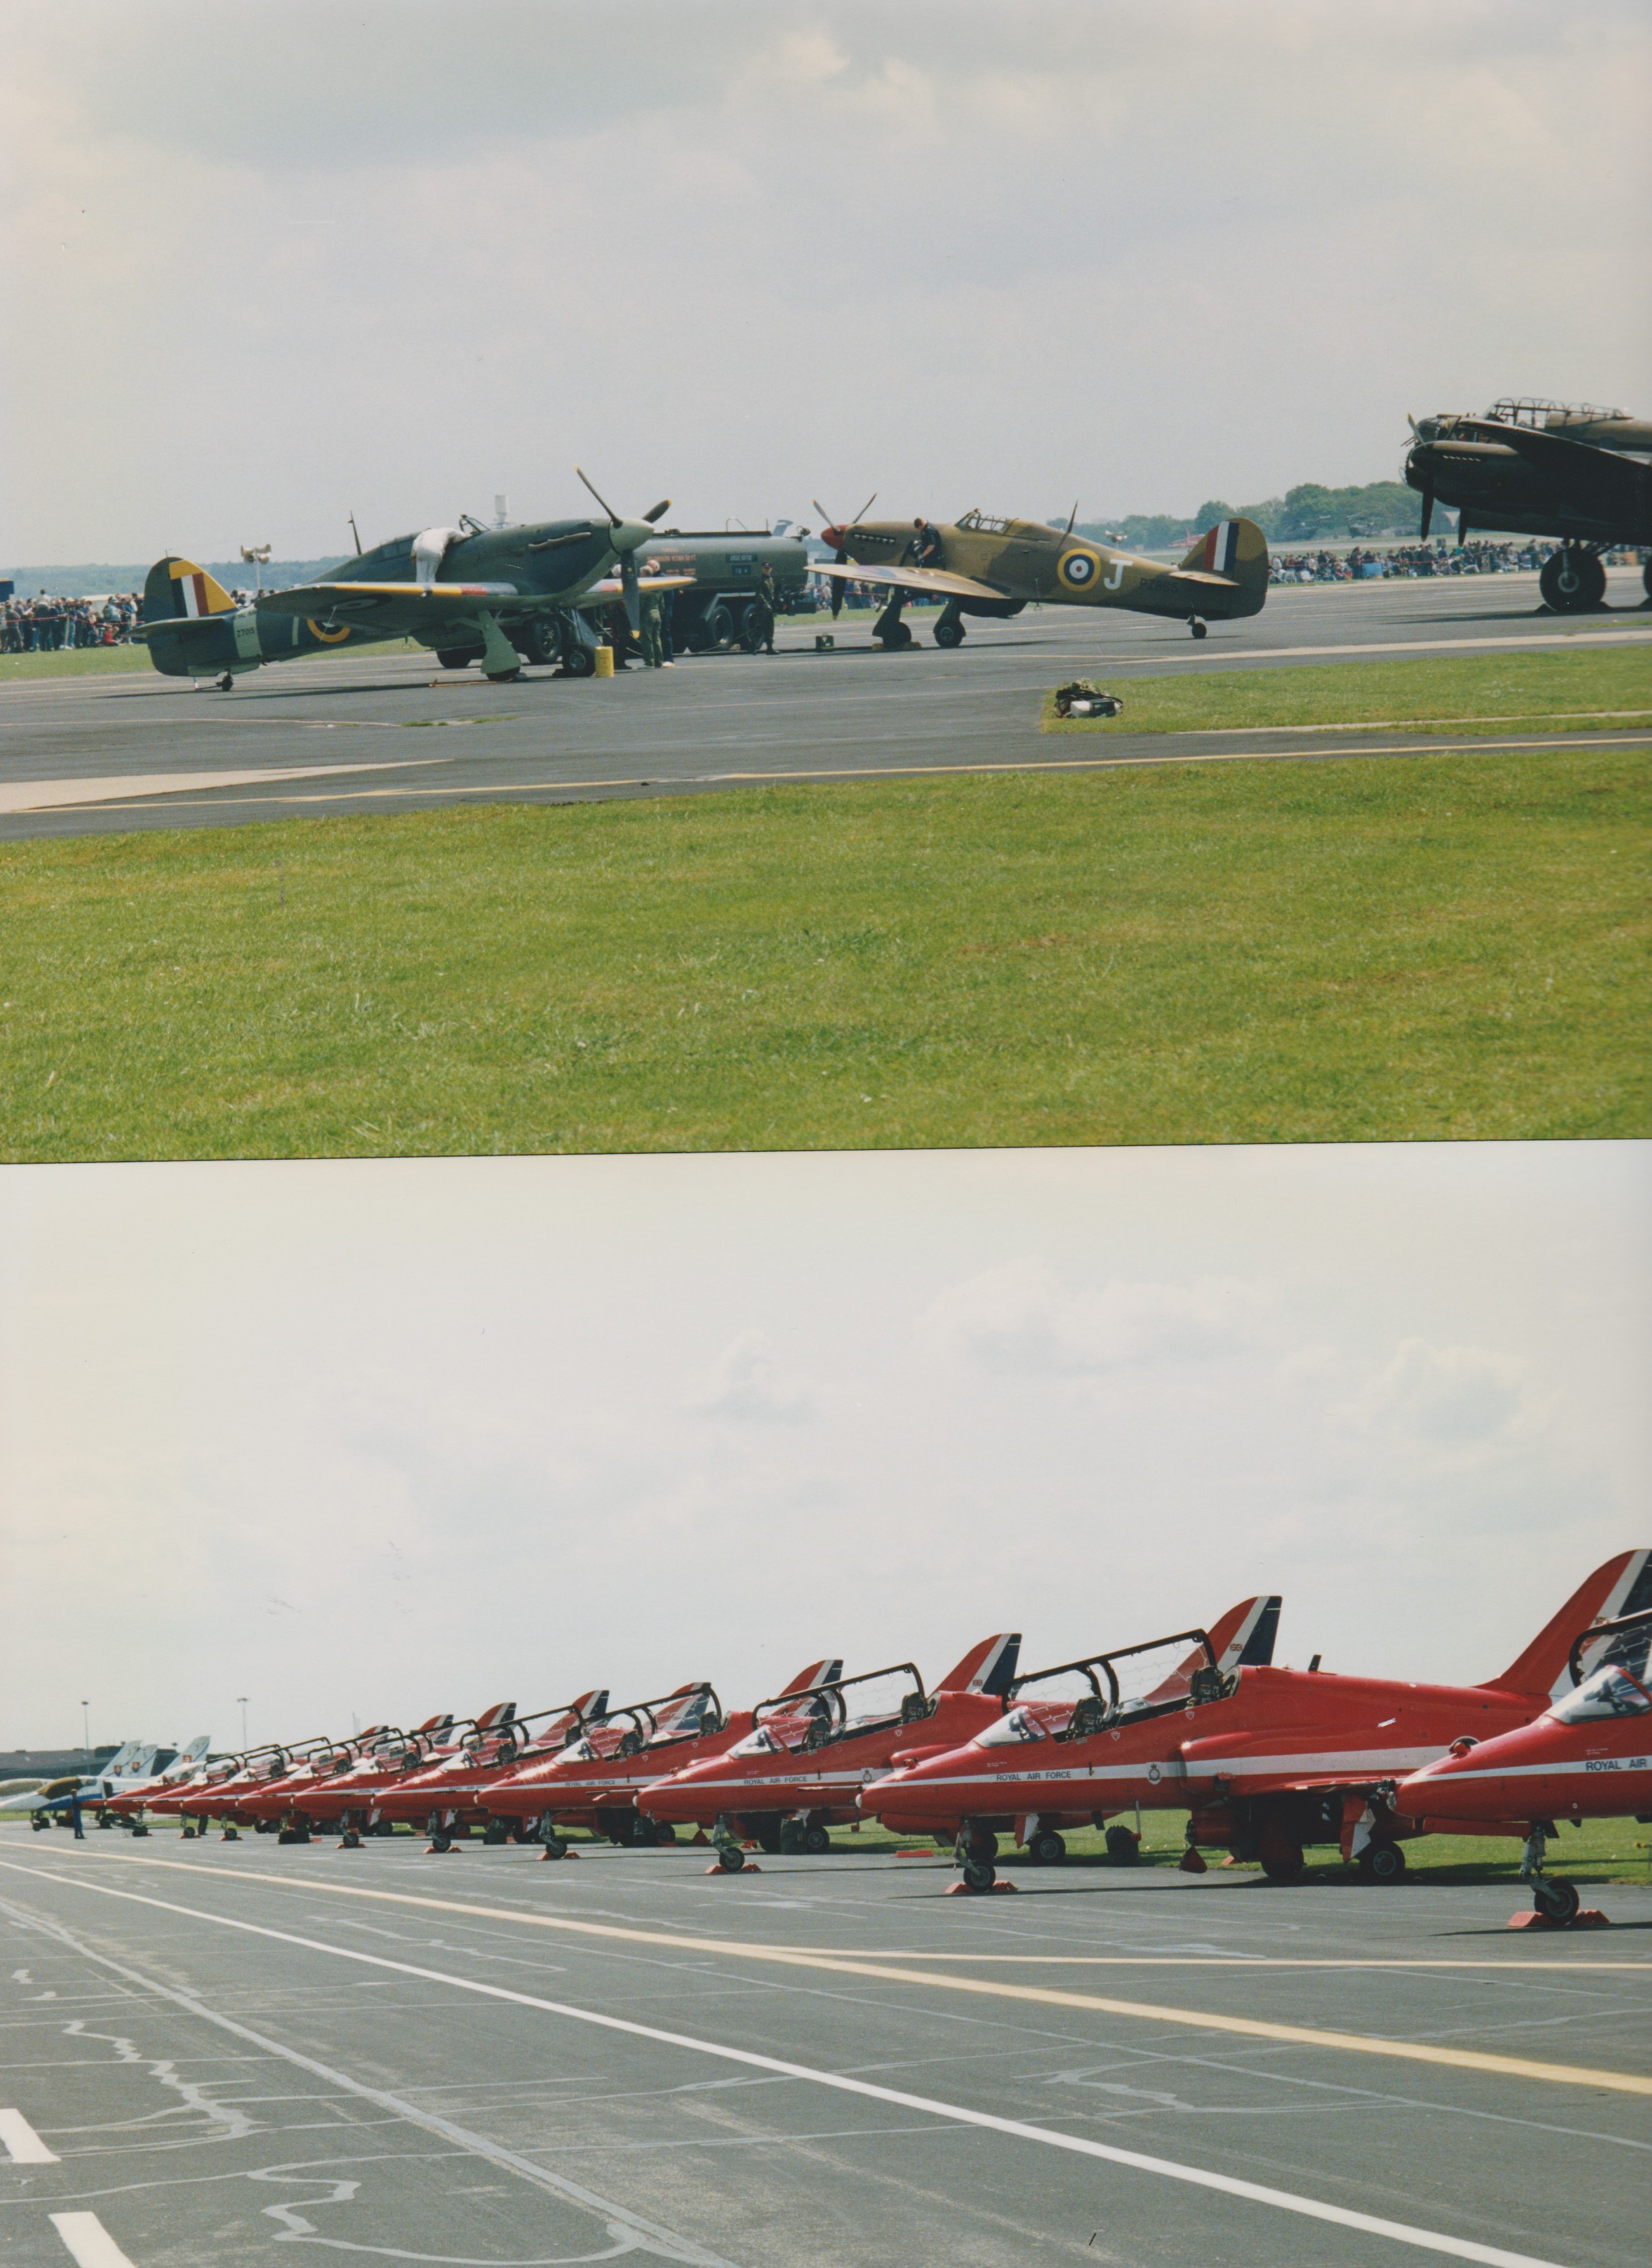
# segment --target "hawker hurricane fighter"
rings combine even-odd
[[[152,664],[163,674],[214,680],[227,691],[238,674],[263,665],[342,646],[406,637],[431,649],[446,668],[479,659],[490,681],[519,678],[524,661],[591,675],[597,640],[584,615],[622,604],[635,632],[644,594],[686,588],[692,577],[642,577],[635,556],[669,505],[665,499],[639,519],[623,519],[597,497],[606,517],[485,528],[471,519],[392,539],[344,563],[326,580],[260,594],[240,605],[215,579],[188,560],[169,555],[150,569],[136,638],[149,644]],[[594,587],[612,570],[617,578],[611,590]]]
[[[1427,539],[1435,502],[1457,509],[1459,543],[1475,528],[1560,538],[1565,547],[1539,571],[1541,596],[1554,612],[1589,610],[1600,606],[1606,588],[1600,549],[1652,544],[1652,468],[1636,460],[1652,453],[1652,422],[1633,419],[1624,411],[1524,399],[1500,401],[1482,417],[1454,413],[1410,422],[1415,438],[1405,462],[1405,479],[1423,497],[1420,534]],[[1647,593],[1652,597],[1652,561],[1642,571]]]
[[[892,593],[872,633],[890,651],[911,644],[911,629],[899,618],[907,600],[923,597],[945,602],[933,632],[937,645],[955,649],[965,637],[964,615],[1008,618],[1030,602],[1132,611],[1187,621],[1194,637],[1204,637],[1207,622],[1255,615],[1265,605],[1269,578],[1268,547],[1260,527],[1245,518],[1224,521],[1201,534],[1178,566],[1169,566],[1097,543],[1037,521],[999,518],[973,509],[951,524],[858,521],[821,530],[836,557],[815,569],[840,585],[853,583],[885,587]]]

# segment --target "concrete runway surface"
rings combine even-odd
[[[631,2257],[736,2268],[935,2268],[1064,2258],[1142,2268],[1376,2268],[1431,2259],[1619,2268],[1644,2261],[1652,2146],[1652,1885],[1602,1892],[1613,1931],[1510,1933],[1511,1888],[1275,1886],[1249,1874],[1016,1868],[1021,1895],[952,1899],[941,1855],[764,1859],[761,1873],[707,1876],[705,1850],[588,1851],[549,1867],[530,1848],[463,1846],[441,1860],[406,1836],[355,1851],[91,1833],[84,1844],[0,1829],[0,2257],[22,2268],[220,2268],[293,2244],[378,2260],[522,2268]]]
[[[1132,615],[1033,609],[1011,622],[974,624],[961,652],[937,650],[920,619],[916,649],[893,656],[870,645],[870,613],[782,621],[776,657],[687,656],[668,674],[631,670],[612,682],[557,681],[542,671],[502,687],[402,652],[271,666],[240,680],[231,694],[157,675],[138,658],[133,674],[28,681],[0,690],[0,837],[15,838],[447,806],[468,801],[552,801],[699,792],[749,784],[1024,767],[1061,768],[1245,756],[1328,757],[1489,744],[1408,731],[1116,736],[1093,742],[1038,732],[1041,696],[1072,674],[1103,676],[1125,692],[1142,674],[1578,647],[1605,652],[1652,643],[1638,570],[1610,573],[1607,612],[1564,619],[1539,612],[1536,575],[1278,588],[1261,615],[1192,641],[1183,625]],[[1508,745],[1552,745],[1540,725],[1516,725]],[[817,655],[813,637],[834,627],[838,650]],[[1647,745],[1634,721],[1604,737]]]

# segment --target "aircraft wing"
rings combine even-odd
[[[520,604],[515,585],[503,583],[468,584],[343,581],[314,584],[260,595],[257,608],[305,618],[371,621],[377,615],[404,617],[409,607],[459,615],[471,615],[509,600]]]
[[[844,580],[874,584],[946,597],[973,598],[1002,604],[1013,595],[1007,591],[951,571],[915,567],[886,568],[850,563],[844,564],[812,563],[809,571]]]
[[[617,577],[604,578],[580,593],[576,599],[558,602],[579,609],[600,607],[605,608],[625,600],[624,588]],[[639,576],[636,587],[640,594],[657,593],[692,587],[696,578],[689,576],[651,578]]]

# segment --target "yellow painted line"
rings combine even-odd
[[[1114,1998],[932,1972],[852,1955],[715,1939],[502,1909],[406,1893],[178,1861],[154,1860],[138,1853],[98,1853],[118,1863],[156,1866],[219,1881],[254,1881],[310,1895],[319,1891],[618,1941],[831,1973],[990,1998],[1079,2010],[1304,2047],[1377,2056],[1499,2076],[1652,2096],[1652,2076],[1523,2058]],[[12,1861],[13,1871],[33,1871]]]

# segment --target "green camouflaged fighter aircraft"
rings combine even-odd
[[[1195,638],[1205,637],[1207,622],[1253,616],[1265,604],[1270,575],[1267,545],[1260,527],[1245,518],[1224,521],[1200,535],[1179,565],[1169,567],[1090,541],[1040,522],[993,517],[974,509],[953,524],[858,521],[821,530],[837,556],[815,569],[842,585],[852,582],[885,585],[892,593],[872,633],[889,650],[910,645],[913,634],[899,615],[908,599],[937,596],[946,602],[933,631],[937,645],[955,649],[965,636],[964,615],[1009,617],[1030,602],[1123,609],[1186,620]]]

